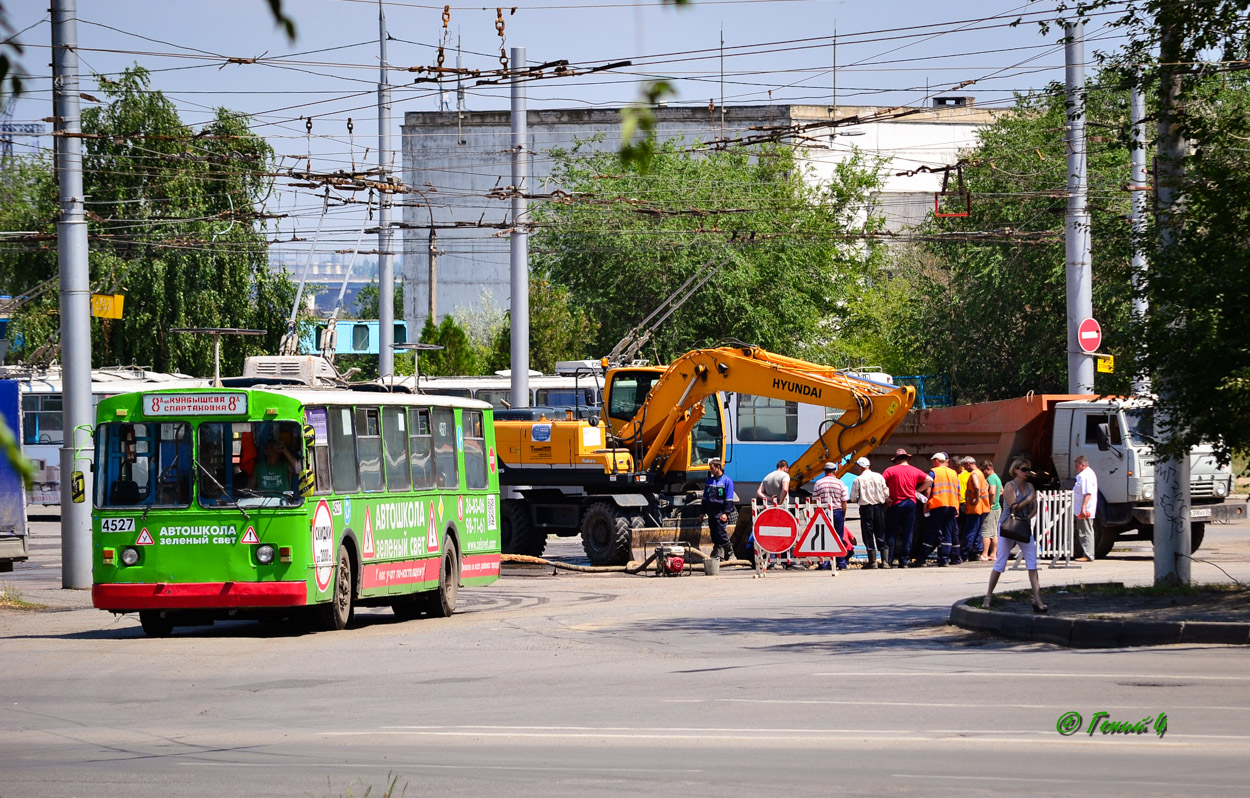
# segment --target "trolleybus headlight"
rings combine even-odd
[[[262,564],[268,564],[273,561],[275,554],[275,550],[273,546],[268,544],[263,544],[256,549],[256,557],[258,562]]]
[[[140,557],[139,552],[135,547],[126,547],[121,550],[120,558],[123,564],[127,566],[132,566],[138,563]]]

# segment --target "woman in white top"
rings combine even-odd
[[[1048,612],[1048,607],[1042,602],[1039,579],[1037,571],[1036,542],[1032,540],[1023,544],[1000,535],[997,540],[997,555],[991,572],[983,605],[983,609],[990,609],[993,592],[1002,573],[1005,569],[1013,547],[1019,546],[1023,554],[1033,595],[1033,612],[1041,614]],[[1003,519],[1014,513],[1032,518],[1037,513],[1036,490],[1026,481],[1031,472],[1031,461],[1020,457],[1010,467],[1011,481],[1004,486],[1002,499]]]

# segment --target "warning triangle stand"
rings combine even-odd
[[[794,550],[794,557],[847,557],[849,552],[842,538],[838,533],[832,521],[825,512],[824,507],[817,507],[803,532],[799,542]]]

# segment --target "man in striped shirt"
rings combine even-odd
[[[836,465],[828,461],[824,467],[824,476],[815,482],[813,489],[813,500],[818,503],[827,507],[832,507],[832,520],[839,538],[846,542],[847,538],[845,534],[845,514],[848,502],[848,492],[846,486],[836,475]],[[837,570],[844,570],[847,566],[848,557],[837,557]]]

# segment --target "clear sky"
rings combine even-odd
[[[1044,38],[1033,23],[1007,26],[1014,18],[1043,19],[1052,2],[901,0],[850,3],[843,0],[697,0],[687,7],[662,6],[657,0],[528,0],[503,9],[505,47],[525,46],[530,64],[566,59],[577,69],[631,59],[635,66],[585,76],[537,81],[528,86],[530,108],[617,106],[637,98],[639,80],[661,76],[675,81],[678,93],[672,104],[720,104],[722,79],[721,36],[725,104],[830,103],[834,96],[835,29],[837,103],[857,105],[922,104],[926,97],[974,80],[958,92],[975,96],[978,106],[1009,106],[1012,94],[1062,79],[1063,54],[1056,31]],[[89,72],[112,74],[135,62],[153,71],[153,86],[175,100],[186,124],[199,125],[220,105],[253,115],[253,130],[269,139],[287,166],[312,152],[314,170],[330,171],[377,158],[378,4],[375,0],[286,0],[284,6],[299,28],[293,44],[276,28],[265,0],[78,0],[83,90],[96,91]],[[496,30],[496,9],[454,5],[444,33],[441,4],[386,2],[390,65],[394,104],[392,118],[394,147],[405,110],[435,110],[456,98],[427,83],[414,85],[409,67],[434,65],[439,43],[445,44],[445,65],[455,66],[458,41],[467,69],[498,70],[501,39]],[[37,121],[51,114],[48,2],[20,0],[5,5],[26,49],[27,94],[14,105],[13,121]],[[300,213],[278,229],[311,236],[320,205],[285,189],[274,201],[275,210]],[[467,110],[506,109],[508,86],[467,86]],[[349,210],[340,215],[336,246],[355,241]],[[1115,46],[1096,24],[1088,31],[1093,46]],[[314,116],[313,137],[307,137],[302,116]],[[257,58],[256,64],[229,64],[231,58]]]

